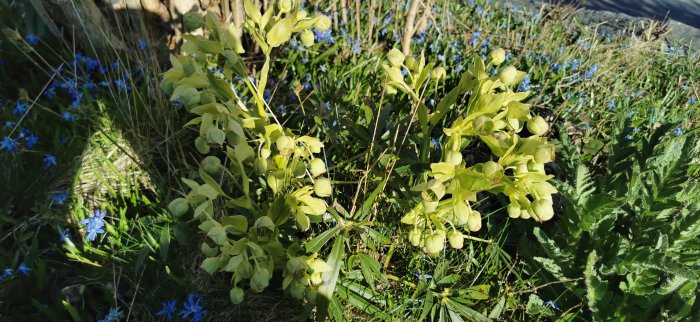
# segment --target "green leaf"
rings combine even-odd
[[[233,233],[238,234],[245,234],[248,229],[248,221],[246,217],[241,215],[236,215],[232,216],[225,216],[221,217],[221,223],[225,226],[229,226],[233,228]]]
[[[220,42],[216,41],[208,40],[201,36],[189,35],[183,35],[183,38],[187,41],[192,43],[197,46],[197,47],[201,52],[213,54],[219,54],[224,51],[224,47]]]
[[[331,270],[324,273],[322,278],[324,282],[319,288],[317,300],[318,305],[317,314],[317,321],[324,321],[328,313],[329,306],[333,296],[340,273],[342,263],[344,262],[345,256],[344,252],[345,250],[344,242],[345,240],[344,235],[338,235],[336,238],[328,258],[326,261],[331,268]]]
[[[370,286],[373,290],[376,288],[375,284],[375,280],[384,278],[381,272],[381,266],[379,262],[365,253],[357,253],[356,256],[360,262],[360,266],[362,274],[365,280]]]
[[[385,186],[386,181],[382,181],[368,197],[363,203],[354,216],[353,216],[355,220],[360,221],[364,221],[369,215],[373,205],[375,201],[379,195],[383,190]]]
[[[160,247],[160,254],[161,258],[163,261],[167,261],[168,253],[171,239],[170,234],[170,229],[169,224],[167,224],[161,229],[160,240],[159,239]]]
[[[62,300],[63,307],[66,309],[73,320],[75,322],[81,322],[83,321],[81,317],[77,311],[71,304],[64,300]]]
[[[336,235],[341,228],[340,226],[336,226],[323,232],[317,236],[310,240],[305,243],[306,251],[309,253],[318,253],[328,242],[332,237]]]
[[[207,232],[207,236],[211,238],[216,244],[220,245],[224,245],[228,239],[226,231],[223,227],[219,226],[214,226]]]
[[[468,318],[470,321],[489,322],[492,320],[484,315],[456,301],[451,298],[447,298],[446,304],[447,308],[460,314]]]

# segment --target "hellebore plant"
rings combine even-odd
[[[509,196],[508,215],[513,218],[532,218],[537,221],[546,221],[553,217],[552,196],[557,190],[546,181],[553,177],[545,173],[544,164],[554,160],[554,148],[543,135],[548,131],[548,125],[542,117],[532,115],[527,104],[521,102],[528,97],[529,92],[514,92],[512,88],[521,81],[526,74],[511,66],[505,66],[492,77],[486,68],[489,64],[496,67],[505,62],[505,50],[495,49],[488,56],[488,65],[479,57],[475,57],[475,63],[462,75],[458,86],[450,91],[437,105],[432,114],[419,95],[423,86],[431,81],[438,81],[445,77],[445,70],[425,63],[424,57],[406,57],[395,48],[387,53],[387,63],[382,66],[387,76],[386,89],[391,94],[400,91],[412,98],[422,135],[421,161],[428,161],[427,153],[432,129],[455,103],[460,95],[471,93],[465,115],[457,117],[449,128],[442,129],[447,139],[443,142],[442,161],[431,165],[428,180],[414,186],[411,190],[420,193],[422,201],[402,218],[403,223],[412,226],[407,237],[412,245],[422,247],[427,254],[434,254],[443,250],[446,238],[453,248],[462,248],[465,236],[462,231],[476,232],[482,228],[481,214],[470,206],[476,201],[477,193],[484,191]],[[463,150],[469,145],[478,141],[484,143],[493,154],[492,160],[468,166],[463,159]],[[520,137],[525,127],[530,134],[526,137]],[[402,67],[409,71],[405,78],[401,72]]]
[[[190,188],[188,194],[171,202],[168,209],[176,216],[182,216],[192,209],[201,229],[208,238],[200,247],[207,257],[200,266],[209,273],[232,272],[231,302],[238,304],[244,300],[244,282],[252,292],[261,292],[267,287],[275,271],[282,271],[285,277],[283,286],[293,297],[315,301],[316,288],[322,284],[321,273],[330,270],[329,266],[314,254],[307,254],[292,237],[296,231],[305,231],[326,212],[326,203],[322,198],[332,194],[331,180],[322,177],[326,171],[325,162],[317,156],[324,146],[318,138],[298,135],[281,125],[264,99],[272,50],[290,40],[293,34],[299,33],[303,44],[313,45],[312,27],[324,31],[330,28],[330,19],[322,15],[309,16],[300,6],[300,1],[278,1],[278,9],[271,8],[262,14],[250,1],[245,0],[247,18],[243,26],[220,26],[216,17],[210,14],[204,19],[189,15],[186,20],[189,28],[208,27],[208,37],[186,34],[181,56],[171,58],[173,67],[165,73],[161,86],[170,96],[173,102],[180,101],[189,112],[197,116],[186,125],[199,127],[199,136],[195,141],[196,150],[207,156],[202,160],[197,181],[183,178],[183,182]],[[243,52],[240,27],[244,27],[262,50],[266,60],[258,73],[250,76],[239,54]],[[246,101],[233,90],[234,82],[242,82],[253,96],[252,101]]]

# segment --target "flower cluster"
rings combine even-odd
[[[79,224],[85,226],[86,240],[90,241],[94,241],[99,234],[105,234],[104,228],[105,224],[104,219],[106,215],[106,211],[98,209],[93,213],[93,215],[79,222]]]

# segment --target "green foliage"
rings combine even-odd
[[[615,139],[610,143],[606,169],[601,173],[595,173],[584,164],[566,133],[562,132],[559,164],[569,179],[555,184],[566,201],[565,214],[551,230],[535,228],[534,233],[540,247],[531,258],[544,268],[545,279],[564,283],[567,295],[562,302],[572,305],[579,301],[583,302],[594,320],[610,319],[632,321],[665,319],[674,320],[698,320],[698,263],[700,248],[696,238],[700,235],[700,204],[696,193],[700,187],[695,174],[699,152],[695,133],[675,137],[671,134],[674,124],[661,125],[638,141],[628,138],[631,131],[625,121],[619,121],[615,129]]]
[[[308,254],[292,237],[298,231],[308,230],[312,221],[319,222],[327,207],[322,198],[332,194],[331,180],[321,177],[326,171],[325,162],[318,157],[323,145],[319,139],[309,136],[299,136],[284,127],[271,112],[263,95],[269,75],[271,50],[289,40],[293,33],[301,32],[313,26],[326,29],[330,27],[323,16],[309,17],[295,4],[292,12],[282,17],[292,8],[286,8],[276,14],[273,8],[261,14],[250,1],[246,1],[246,28],[263,51],[266,60],[258,75],[249,77],[242,59],[237,53],[241,51],[240,38],[233,23],[221,29],[213,13],[208,15],[205,23],[210,37],[186,35],[181,55],[172,58],[173,68],[166,72],[162,84],[163,89],[171,93],[171,100],[182,100],[187,111],[198,116],[187,125],[199,125],[199,133],[194,143],[200,153],[211,154],[203,159],[196,180],[182,178],[189,190],[186,196],[172,201],[169,207],[174,216],[183,216],[190,208],[207,238],[201,248],[207,257],[200,266],[210,275],[220,271],[233,273],[230,297],[234,305],[243,302],[244,280],[253,292],[262,292],[278,270],[283,272],[283,288],[296,298],[305,298],[314,304],[323,273],[331,271],[331,267],[313,253]],[[230,87],[239,77],[253,96],[252,102],[245,101]],[[215,66],[223,69],[222,77],[214,75],[206,66]],[[287,221],[292,216],[295,222]]]

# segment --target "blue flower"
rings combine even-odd
[[[431,138],[431,142],[436,150],[439,151],[440,149],[440,144],[437,138]]]
[[[189,293],[187,302],[183,302],[184,310],[177,315],[183,318],[188,318],[192,314],[190,321],[197,321],[202,320],[204,313],[208,312],[203,309],[202,305],[200,304],[202,297],[195,293]]]
[[[30,149],[38,142],[39,142],[39,137],[33,134],[30,134],[27,138],[27,143],[26,141],[27,148],[31,148]]]
[[[27,34],[24,39],[31,45],[34,46],[38,44],[40,39],[36,35],[32,34]]]
[[[352,46],[352,50],[351,48],[352,53],[357,55],[361,54],[362,50],[360,46],[361,44],[361,43],[360,39],[356,39],[353,43]]]
[[[420,282],[421,280],[422,282],[423,278],[428,279],[430,279],[434,277],[430,274],[426,274],[422,273],[418,270],[415,270],[414,275]]]
[[[121,321],[122,317],[122,312],[120,312],[119,308],[112,307],[104,318],[100,320],[97,321],[100,322],[117,322]]]
[[[6,130],[15,126],[17,123],[13,121],[6,121],[4,127],[3,125],[3,130]]]
[[[0,281],[3,281],[13,276],[14,274],[14,270],[11,268],[5,268],[3,271],[2,275],[0,275]]]
[[[144,39],[142,38],[137,41],[137,48],[139,48],[141,50],[146,50],[148,47],[148,42]]]
[[[307,57],[303,57],[302,59],[301,57],[301,62],[304,64],[308,63],[309,59]]]
[[[62,114],[62,116],[65,121],[74,122],[75,122],[76,119],[74,115],[68,111],[64,111]]]
[[[16,151],[17,147],[17,142],[16,140],[6,136],[0,142],[0,150],[5,150],[10,153],[14,153]]]
[[[476,11],[477,15],[481,16],[483,13],[483,8],[481,6],[477,6],[479,7],[476,7]]]
[[[46,170],[49,168],[57,166],[57,161],[55,156],[51,154],[46,154],[43,161],[43,169]]]
[[[697,103],[697,99],[694,97],[692,97],[688,99],[688,104],[693,105]]]
[[[26,276],[33,270],[24,263],[22,263],[17,269],[17,271],[21,273]]]
[[[595,73],[596,73],[598,69],[598,65],[597,64],[593,64],[585,73],[585,78],[588,80],[590,80]]]
[[[554,301],[550,300],[551,301],[544,302],[545,306],[551,307],[551,308],[556,310],[560,310],[556,303]]]
[[[80,225],[86,225],[86,239],[89,241],[94,241],[98,234],[104,234],[105,231],[102,229],[105,225],[104,220],[105,214],[106,216],[106,211],[101,210],[97,209],[92,216],[85,219],[79,222]]]
[[[431,98],[431,99],[428,100],[427,105],[430,107],[434,107],[436,103],[436,101],[435,100]]]
[[[114,81],[114,83],[116,86],[118,90],[128,91],[129,90],[129,86],[125,79],[118,79]]]
[[[677,128],[673,130],[673,133],[675,136],[679,136],[683,135],[684,132],[683,131],[681,128]]]
[[[166,315],[168,321],[172,321],[173,317],[174,316],[171,315],[176,314],[177,309],[176,304],[176,300],[172,300],[168,301],[162,302],[163,309],[157,312],[156,316]]]
[[[608,110],[612,110],[615,109],[616,105],[616,101],[615,98],[614,98],[610,99],[610,100],[608,104]]]
[[[27,104],[23,102],[18,102],[20,101],[16,102],[15,107],[12,112],[13,115],[21,115],[25,113],[27,109]]]
[[[522,80],[519,86],[518,91],[522,92],[527,91],[530,89],[531,81],[529,75],[525,75]]]
[[[475,31],[472,36],[470,43],[471,46],[475,46],[479,41],[480,36],[481,32],[479,31]]]

